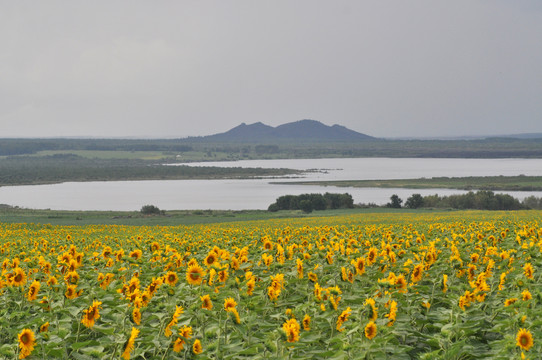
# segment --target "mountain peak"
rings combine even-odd
[[[284,124],[274,127],[258,122],[248,125],[244,122],[226,132],[204,137],[202,138],[215,141],[252,142],[264,142],[297,141],[306,142],[319,141],[317,142],[356,141],[373,139],[373,137],[351,130],[343,126],[339,125],[328,126],[319,121],[310,119],[301,120]]]

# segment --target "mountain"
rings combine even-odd
[[[201,140],[224,142],[267,142],[298,141],[304,142],[321,141],[329,142],[338,141],[355,141],[373,139],[373,137],[351,130],[343,126],[339,125],[328,126],[318,121],[305,119],[298,121],[284,124],[276,127],[272,127],[259,122],[248,125],[243,123],[233,128],[226,132],[198,138]]]

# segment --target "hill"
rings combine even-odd
[[[226,132],[197,138],[197,140],[219,142],[272,142],[295,141],[309,142],[316,141],[337,142],[346,141],[355,141],[373,139],[373,137],[354,131],[340,125],[329,126],[315,120],[305,120],[298,121],[284,124],[276,127],[272,127],[259,122],[248,125],[243,123],[238,126],[233,128]]]

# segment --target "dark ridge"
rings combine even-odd
[[[271,141],[293,141],[297,140],[306,142],[309,141],[326,141],[330,142],[337,141],[357,141],[361,140],[374,139],[373,137],[351,130],[343,126],[339,125],[328,126],[318,121],[305,119],[298,121],[284,124],[276,127],[272,127],[259,122],[248,125],[244,123],[225,132],[208,136],[199,137],[199,140],[226,141],[252,142]]]

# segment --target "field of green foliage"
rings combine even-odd
[[[542,352],[541,303],[542,232],[540,211],[500,212],[382,213],[180,226],[130,226],[106,225],[62,226],[31,224],[0,224],[0,358],[55,359],[279,359],[506,359],[535,358]]]

